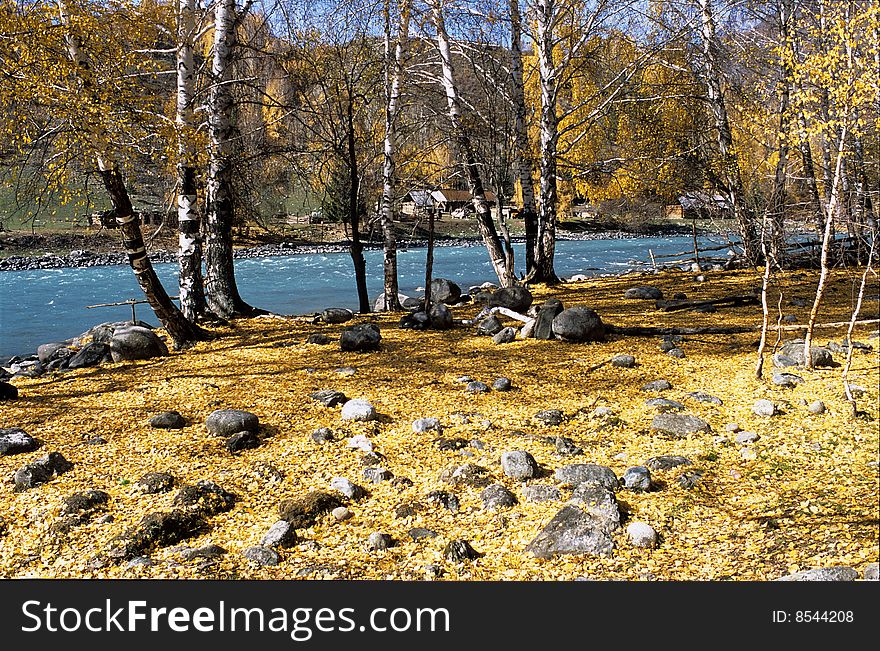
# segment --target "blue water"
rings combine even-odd
[[[131,310],[128,306],[88,309],[87,305],[116,302],[143,296],[130,269],[126,266],[57,269],[0,273],[0,359],[34,351],[39,344],[67,339],[83,332],[96,323],[130,319]],[[357,308],[357,300],[352,264],[348,253],[333,253],[236,260],[236,272],[240,293],[250,304],[282,314],[309,314],[333,306]],[[632,267],[634,261],[647,262],[650,248],[657,254],[680,252],[692,248],[691,237],[676,237],[628,239],[561,241],[557,243],[556,270],[562,276],[619,272]],[[469,286],[496,280],[484,247],[436,247],[434,255],[434,276],[452,279],[466,290]],[[399,253],[399,279],[401,292],[412,296],[424,282],[425,249],[410,249]],[[373,300],[382,290],[382,251],[365,251],[370,295]],[[176,296],[176,264],[160,264],[155,267],[168,292]],[[138,305],[137,318],[156,324],[155,318],[147,305]],[[515,246],[517,264],[523,266],[523,245]]]

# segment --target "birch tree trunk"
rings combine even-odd
[[[177,66],[177,87],[176,120],[178,144],[178,190],[177,203],[179,242],[178,260],[179,270],[179,301],[182,312],[190,320],[194,322],[206,312],[202,270],[202,256],[200,236],[200,221],[197,206],[194,160],[196,155],[193,139],[196,128],[193,117],[194,75],[193,41],[195,33],[196,0],[179,0],[178,13],[176,62]]]
[[[212,84],[208,103],[209,143],[209,162],[206,192],[205,292],[208,308],[220,318],[255,314],[255,310],[240,298],[234,274],[232,231],[234,216],[232,189],[232,100],[230,89],[232,67],[231,58],[236,39],[235,30],[235,0],[216,0],[214,18],[214,40],[211,77]]]
[[[462,122],[460,105],[452,61],[448,34],[445,25],[442,8],[442,0],[432,0],[432,10],[436,33],[437,46],[440,57],[442,76],[441,81],[446,95],[448,112],[453,138],[457,147],[460,160],[468,182],[478,225],[492,265],[502,287],[516,286],[517,282],[514,269],[506,264],[506,255],[494,224],[469,134]]]
[[[133,272],[151,307],[172,340],[174,347],[179,348],[204,337],[205,333],[187,319],[169,297],[157,275],[147,254],[139,222],[134,212],[123,177],[114,156],[112,144],[100,114],[101,103],[91,78],[91,68],[71,21],[71,17],[65,0],[58,0],[59,17],[65,31],[65,41],[70,59],[75,66],[80,95],[91,104],[97,115],[84,125],[92,139],[96,161],[101,179],[113,206],[116,220],[123,237],[123,244]]]
[[[789,117],[791,89],[793,74],[791,56],[792,52],[790,32],[789,28],[792,14],[791,0],[781,0],[778,5],[778,27],[780,39],[782,43],[782,60],[781,65],[783,73],[780,84],[778,140],[777,151],[778,158],[775,170],[770,219],[771,236],[769,250],[762,235],[761,249],[766,265],[774,264],[779,270],[784,266],[785,240],[784,222],[787,196],[786,183],[788,175],[789,133]],[[765,259],[769,253],[770,260]]]
[[[554,63],[554,46],[556,15],[556,0],[536,0],[534,8],[535,40],[539,66],[541,101],[540,136],[541,152],[539,176],[539,205],[533,273],[527,279],[537,283],[557,284],[559,280],[554,268],[558,194],[557,182],[558,117],[557,112],[558,86],[558,70]]]
[[[534,272],[538,227],[528,132],[522,45],[522,21],[518,0],[509,0],[509,9],[511,24],[511,94],[514,118],[514,138],[516,158],[515,163],[515,175],[520,184],[522,200],[522,217],[525,229],[525,255],[526,277],[530,277]]]
[[[732,136],[726,104],[721,87],[721,75],[717,53],[717,39],[712,0],[697,0],[701,18],[701,27],[704,83],[706,87],[708,102],[716,133],[716,140],[723,169],[722,177],[726,185],[726,192],[733,208],[746,260],[753,265],[758,261],[759,253],[754,216],[745,204],[741,173],[738,158],[734,150]]]
[[[410,0],[402,0],[399,7],[398,32],[392,48],[391,21],[391,0],[385,0],[384,7],[385,29],[385,127],[383,173],[383,187],[381,225],[383,233],[384,309],[390,311],[398,311],[402,309],[399,299],[397,245],[393,222],[396,178],[395,173],[395,165],[397,130],[397,117],[404,71],[403,66],[404,47],[408,37],[410,17]]]

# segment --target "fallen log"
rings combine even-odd
[[[711,306],[737,307],[749,305],[756,305],[760,302],[757,296],[750,294],[748,295],[730,296],[717,299],[707,300],[658,300],[655,305],[657,309],[664,311],[670,312],[686,310],[691,310]]]
[[[615,326],[611,324],[605,324],[606,333],[627,336],[650,336],[720,334],[739,334],[760,331],[762,326],[738,326],[674,327]],[[815,324],[813,329],[829,329],[849,327],[850,321]],[[768,327],[769,330],[780,331],[789,331],[808,328],[806,325],[780,325]],[[859,320],[854,325],[875,325],[880,323],[880,319]]]

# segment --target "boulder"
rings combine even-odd
[[[603,485],[593,481],[589,481],[579,484],[574,490],[569,503],[576,505],[594,518],[601,527],[610,532],[617,530],[620,526],[622,515],[617,501],[612,490]]]
[[[484,489],[480,494],[480,497],[483,502],[485,509],[494,509],[511,507],[517,505],[517,500],[514,494],[501,484],[492,484]]]
[[[639,521],[635,521],[628,525],[626,530],[630,541],[633,546],[641,548],[652,548],[656,547],[658,537],[656,532],[649,524]]]
[[[170,512],[151,513],[143,517],[138,525],[129,529],[111,540],[107,554],[110,558],[117,561],[128,560],[141,556],[157,547],[174,544],[198,535],[207,528],[207,523],[199,512],[179,509],[175,509]]]
[[[612,357],[611,362],[612,366],[623,368],[634,368],[636,365],[636,361],[634,355],[624,354],[620,354]]]
[[[605,337],[605,328],[598,314],[589,307],[577,306],[562,311],[552,320],[552,330],[555,336],[565,341],[579,343],[584,342],[603,341]]]
[[[327,324],[339,324],[347,322],[354,318],[354,314],[351,310],[344,308],[327,308],[320,313],[320,319]]]
[[[549,340],[554,338],[553,327],[553,321],[564,309],[562,302],[557,299],[548,299],[539,309],[535,324],[534,333],[534,338],[542,340]]]
[[[232,509],[236,501],[235,495],[223,489],[213,481],[201,480],[195,484],[182,487],[173,500],[173,506],[196,512],[204,516],[209,516],[228,511]]]
[[[636,286],[626,290],[624,294],[624,298],[629,299],[652,300],[663,300],[663,293],[659,288],[651,286]]]
[[[19,393],[17,387],[11,384],[4,381],[0,381],[0,401],[13,400],[18,398]]]
[[[609,532],[602,527],[599,521],[578,507],[568,504],[559,511],[525,549],[525,553],[532,553],[535,557],[545,559],[564,554],[609,556],[612,552],[614,545]]]
[[[434,303],[431,308],[429,322],[429,328],[436,330],[449,330],[453,325],[453,317],[452,313],[446,305],[442,303]]]
[[[48,364],[56,360],[68,358],[74,354],[74,351],[68,347],[66,343],[48,343],[40,345],[37,349],[37,355],[41,364]]]
[[[114,362],[134,360],[141,360],[168,355],[168,348],[153,330],[137,326],[128,326],[115,329],[109,343],[111,357]]]
[[[576,487],[581,484],[587,482],[591,482],[599,484],[609,490],[613,491],[617,489],[619,485],[617,477],[613,471],[609,468],[601,465],[588,463],[589,464],[572,464],[564,466],[556,470],[554,474],[555,479],[562,484]]]
[[[309,397],[314,400],[329,408],[344,404],[348,399],[345,394],[339,391],[327,389],[311,393]]]
[[[439,419],[435,417],[430,417],[426,418],[421,418],[412,422],[412,431],[415,433],[424,433],[429,431],[433,431],[438,433],[442,433],[442,427]]]
[[[375,407],[370,402],[360,399],[355,399],[345,402],[342,408],[341,415],[342,420],[351,421],[364,422],[376,420],[377,414]]]
[[[760,399],[755,402],[752,408],[753,414],[763,417],[772,417],[778,413],[777,407],[775,405],[772,401],[765,399]]]
[[[804,382],[803,378],[795,374],[784,372],[774,372],[772,375],[772,383],[775,385],[787,388],[793,388]]]
[[[663,455],[650,458],[643,464],[649,469],[654,471],[671,469],[683,465],[692,465],[691,461],[685,457],[676,455]]]
[[[379,348],[381,340],[380,328],[376,325],[371,323],[364,323],[346,327],[342,332],[340,336],[340,344],[341,350],[349,352],[366,352],[376,350]]]
[[[21,429],[17,428],[5,428],[0,430],[0,456],[5,456],[29,452],[37,449],[40,445],[38,441]]]
[[[480,557],[480,555],[471,545],[467,540],[460,539],[450,541],[445,548],[443,554],[445,559],[451,563],[460,563],[468,560],[472,560]]]
[[[485,487],[490,483],[490,478],[487,470],[484,468],[475,464],[469,463],[445,470],[440,474],[440,480],[451,485],[456,486]]]
[[[105,504],[109,501],[110,497],[106,492],[94,489],[87,490],[74,493],[63,499],[63,512],[68,514],[86,512],[91,511]]]
[[[477,381],[470,381],[466,386],[465,391],[468,393],[482,393],[489,392],[490,388],[485,383]]]
[[[213,412],[206,418],[206,428],[211,436],[228,437],[239,432],[246,431],[259,432],[259,418],[254,414],[247,411],[231,409],[220,409]]]
[[[387,549],[393,545],[393,538],[389,534],[380,532],[372,532],[367,539],[367,546],[370,551],[381,551]]]
[[[73,468],[73,464],[56,451],[27,464],[15,472],[13,478],[14,490],[18,492],[34,488],[48,482],[54,477],[62,474]]]
[[[710,425],[705,421],[697,417],[691,415],[675,413],[661,413],[654,417],[651,424],[651,429],[666,434],[682,438],[686,437],[692,434],[703,433],[707,433],[711,431]]]
[[[642,386],[641,390],[648,392],[659,392],[671,389],[672,387],[671,383],[668,380],[662,379],[650,382]]]
[[[450,280],[442,278],[434,278],[431,282],[431,298],[432,302],[437,302],[447,304],[454,304],[458,302],[461,296],[461,288],[455,283]]]
[[[274,550],[264,546],[253,546],[243,550],[242,555],[249,560],[251,564],[257,567],[265,567],[278,565],[280,561],[280,555]]]
[[[534,418],[545,425],[550,426],[558,426],[564,421],[564,415],[562,411],[554,409],[540,411],[534,415]]]
[[[512,383],[510,379],[505,377],[501,377],[494,380],[492,386],[492,390],[501,392],[510,391],[512,387]]]
[[[801,571],[779,578],[778,581],[854,581],[859,579],[859,573],[854,569],[850,567],[830,567],[826,568],[820,568]]]
[[[503,325],[496,315],[492,314],[480,322],[477,327],[477,334],[487,336],[492,336],[501,331],[504,327]]]
[[[503,307],[522,314],[526,312],[533,302],[533,297],[530,291],[524,287],[517,286],[502,288],[492,293],[488,301],[488,307]]]
[[[235,454],[247,449],[254,449],[260,446],[261,442],[259,436],[255,433],[251,431],[243,431],[234,434],[227,439],[225,443],[225,447],[230,453]]]
[[[634,466],[627,469],[624,474],[621,481],[624,487],[629,490],[637,492],[646,492],[651,490],[653,486],[651,475],[649,469],[643,466]]]
[[[557,500],[561,498],[561,492],[554,486],[539,484],[534,484],[523,488],[523,494],[527,502],[538,503],[548,501]]]
[[[360,486],[343,477],[333,477],[330,482],[330,487],[343,495],[347,498],[357,500],[366,496],[366,490]]]
[[[176,411],[169,411],[155,415],[149,419],[149,425],[154,428],[165,429],[180,429],[186,426],[186,421],[180,413]]]
[[[386,311],[385,293],[382,293],[376,297],[373,307],[373,311],[376,312]],[[400,303],[401,307],[405,307],[404,303],[408,300],[413,300],[406,295],[398,292],[398,302]]]
[[[502,469],[505,475],[513,479],[520,480],[530,479],[536,477],[540,471],[539,466],[531,454],[525,451],[518,450],[502,452],[500,461]]]
[[[645,404],[653,407],[662,413],[673,411],[681,411],[685,409],[685,407],[682,403],[664,398],[654,398],[646,400]]]
[[[804,361],[804,344],[803,340],[791,340],[784,343],[780,351],[785,356],[797,362],[798,365],[802,365]],[[831,351],[824,347],[812,346],[810,350],[812,367],[833,367],[834,363]]]
[[[92,342],[84,346],[70,358],[66,368],[73,369],[92,367],[111,359],[110,347],[106,343],[98,342]]]

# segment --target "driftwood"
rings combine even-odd
[[[656,301],[656,308],[668,312],[697,309],[702,307],[715,306],[736,307],[748,305],[756,305],[760,302],[757,296],[751,294],[747,295],[730,296],[717,299],[707,300],[660,300]]]

